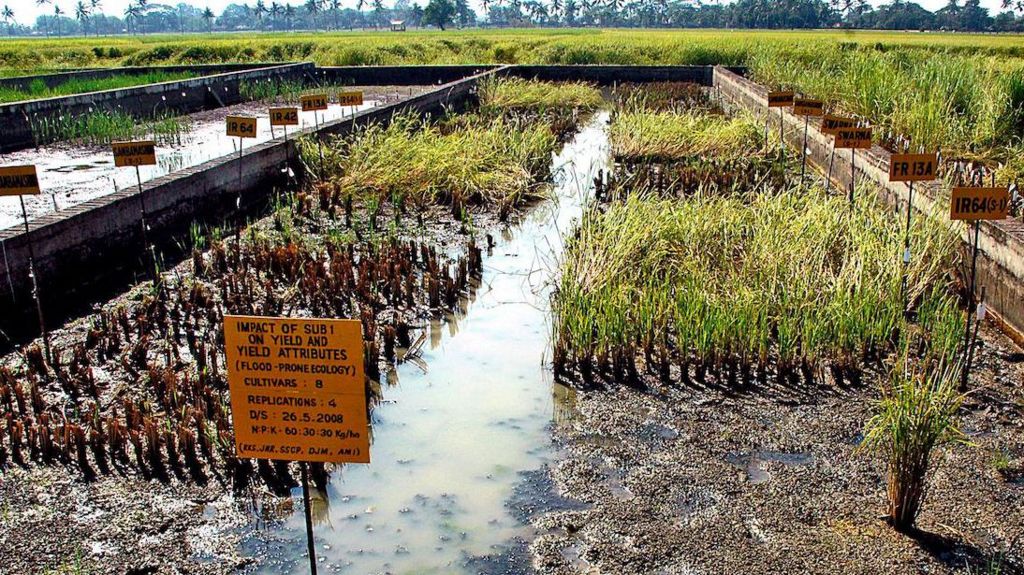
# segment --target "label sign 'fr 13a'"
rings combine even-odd
[[[1008,187],[954,187],[951,192],[951,205],[950,220],[1001,220],[1006,218],[1008,214],[1010,199]]]
[[[348,463],[369,463],[369,440],[361,322],[357,320],[301,319],[243,316],[224,316],[224,329],[228,377],[237,454],[241,457],[296,461]]]
[[[19,166],[0,167],[0,196],[33,195],[39,194],[40,190],[36,167],[35,165],[23,165]]]
[[[112,150],[115,162],[115,167],[123,167],[152,165],[156,165],[155,146],[155,141],[144,141],[116,142],[112,143]]]
[[[937,154],[891,154],[890,159],[889,182],[930,181],[936,179],[937,166]]]
[[[767,99],[769,108],[784,107],[788,107],[793,104],[794,96],[794,91],[773,91],[768,93]]]
[[[311,94],[307,95],[301,96],[300,101],[301,107],[304,112],[323,110],[328,109],[328,98],[327,94]]]

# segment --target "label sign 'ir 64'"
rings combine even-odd
[[[951,192],[951,205],[950,220],[1001,220],[1007,218],[1010,200],[1008,187],[954,187]]]
[[[256,118],[243,116],[227,116],[226,121],[226,127],[227,135],[231,137],[248,138],[256,138],[257,123]]]
[[[936,179],[937,166],[937,154],[891,154],[890,159],[889,182],[930,181]]]
[[[35,165],[24,165],[18,166],[0,167],[0,196],[31,195],[35,195],[40,193],[40,189]]]
[[[228,379],[237,452],[238,456],[291,461],[350,463],[368,463],[370,458],[361,322],[357,320],[300,319],[240,316],[224,316],[224,326]]]
[[[345,92],[341,92],[337,94],[339,104],[343,106],[359,106],[363,105],[363,91],[347,91]]]

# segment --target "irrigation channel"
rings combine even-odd
[[[517,490],[538,490],[535,474],[555,455],[550,433],[554,410],[552,376],[545,359],[549,357],[549,283],[562,247],[562,238],[579,216],[598,170],[605,168],[608,160],[607,113],[599,113],[553,159],[555,198],[534,207],[502,234],[486,264],[481,284],[462,312],[432,323],[422,364],[405,362],[389,375],[383,401],[373,412],[372,465],[347,467],[332,475],[325,492],[314,492],[314,514],[317,550],[323,572],[364,573],[516,573],[515,548],[532,537],[521,510],[509,501]],[[308,569],[303,511],[298,505],[286,520],[254,531],[242,542],[245,554],[266,557],[255,573],[306,573]],[[543,507],[544,493],[524,493],[531,506]],[[301,488],[293,494],[301,502]]]
[[[84,145],[79,142],[59,142],[38,148],[0,155],[0,161],[5,165],[33,164],[37,166],[42,195],[25,197],[26,209],[30,218],[62,209],[127,188],[137,186],[135,170],[115,168],[109,145]],[[238,139],[225,134],[225,116],[232,114],[258,117],[256,138],[246,138],[243,144],[245,148],[285,135],[280,127],[272,131],[268,119],[268,106],[298,106],[297,102],[270,103],[266,102],[250,102],[179,117],[182,133],[173,136],[156,138],[157,165],[140,167],[140,175],[144,182],[224,156],[238,153]],[[425,87],[353,87],[365,93],[365,103],[354,109],[361,111],[421,92]],[[318,112],[300,112],[299,126],[289,128],[289,134],[313,127],[317,121],[322,123],[352,115],[354,107],[332,104],[326,110]],[[0,202],[0,230],[21,224],[21,212],[18,197],[1,197]]]

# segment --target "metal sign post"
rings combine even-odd
[[[139,166],[148,165],[156,165],[155,142],[151,140],[141,141],[115,142],[111,144],[115,162],[115,167],[134,167],[137,178],[140,212],[140,225],[144,250],[148,253],[152,270],[154,282],[159,280],[159,271],[154,246],[150,244],[148,236],[147,211],[143,191]]]

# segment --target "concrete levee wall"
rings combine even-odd
[[[93,68],[24,76],[0,78],[0,87],[9,89],[26,90],[33,84],[39,82],[46,86],[51,88],[72,80],[96,80],[119,76],[135,76],[158,72],[171,73],[191,72],[200,75],[210,75],[283,65],[283,63],[249,63],[247,64],[211,64],[123,67]]]
[[[1020,342],[1024,331],[1024,223],[1019,218],[981,223],[977,275],[977,285],[986,287],[986,303],[1009,335]],[[863,182],[870,182],[895,211],[905,212],[910,193],[907,183],[888,183],[889,152],[877,145],[868,150],[857,150],[855,158],[850,150],[836,150],[831,180],[846,190],[855,176],[859,187]],[[712,83],[719,91],[724,101],[753,113],[763,121],[767,118],[771,130],[779,131],[779,109],[768,110],[766,103],[767,88],[724,68],[715,67]],[[948,193],[944,192],[939,182],[915,183],[912,201],[915,211],[926,214],[933,213],[948,219]],[[812,120],[807,127],[808,162],[824,173],[828,168],[833,138],[820,133],[820,123]],[[781,115],[785,140],[798,150],[802,145],[804,120],[786,110]],[[968,254],[973,234],[964,224],[950,223],[964,239],[964,254]]]
[[[318,80],[326,84],[361,85],[390,85],[399,86],[444,84],[495,69],[499,67],[495,65],[452,65],[406,66],[354,66],[318,67],[314,75]]]
[[[239,103],[243,100],[241,92],[243,84],[249,82],[294,80],[303,78],[316,68],[313,64],[302,63],[223,73],[187,79],[105,91],[36,100],[0,105],[0,123],[4,130],[4,137],[0,141],[0,153],[14,151],[38,145],[33,129],[33,123],[52,121],[56,118],[81,115],[96,111],[121,111],[139,118],[149,118],[164,112],[182,114]]]
[[[522,78],[546,81],[579,81],[590,82],[604,86],[627,82],[653,82],[657,81],[690,82],[711,86],[713,68],[709,66],[634,66],[612,65],[518,65],[508,67],[504,74]]]

